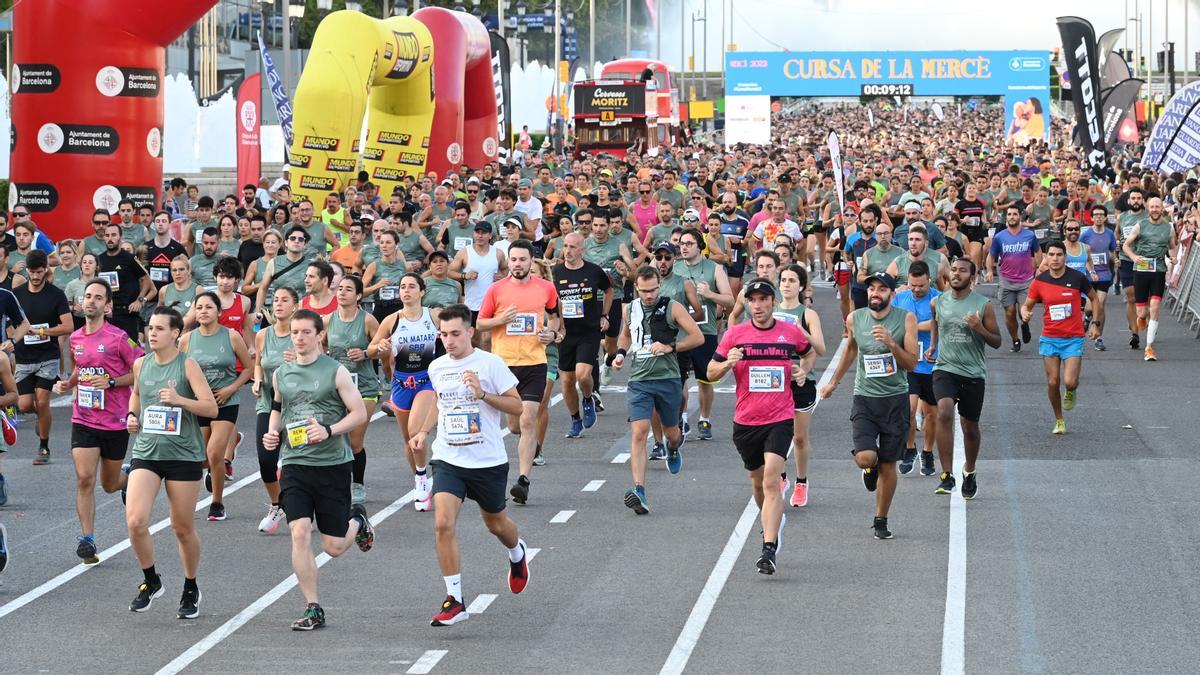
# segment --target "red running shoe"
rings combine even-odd
[[[456,599],[452,595],[447,595],[438,612],[433,617],[431,621],[431,626],[449,626],[468,619],[469,615],[464,604]]]
[[[510,568],[508,576],[508,586],[511,592],[515,594],[521,593],[525,588],[529,580],[529,559],[527,548],[525,542],[519,539],[518,545],[521,549],[523,554],[521,560],[515,563],[510,561]]]

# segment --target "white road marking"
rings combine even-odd
[[[405,672],[409,675],[427,675],[448,652],[448,650],[428,650]]]
[[[479,614],[485,611],[498,596],[494,594],[479,594],[470,604],[467,608],[468,614],[472,615]]]
[[[660,672],[663,675],[681,674],[695,648],[737,558],[745,544],[753,523],[758,515],[758,509],[752,497],[748,502],[705,584]],[[843,337],[817,384],[818,391],[824,387],[832,377],[848,341]]]
[[[559,524],[568,522],[576,512],[575,510],[563,510],[558,512],[555,516],[551,518],[549,522],[552,524]]]
[[[158,675],[172,675],[181,671],[216,646],[224,639],[243,626],[283,596],[298,584],[296,576],[292,574],[237,614],[158,671]],[[376,527],[407,504],[412,501],[416,493],[412,490],[369,518]],[[418,672],[427,673],[445,653],[444,649],[429,663],[427,669],[418,671],[414,670],[426,661],[426,657],[437,650],[430,650],[407,672]],[[320,568],[333,559],[329,555],[322,553],[316,557],[316,567]]]
[[[535,557],[542,550],[539,548],[527,548],[526,553],[529,561],[532,561]]]
[[[965,602],[966,580],[966,503],[961,497],[961,483],[958,491],[950,496],[947,579],[942,644],[941,671],[944,675],[957,675],[965,672]],[[965,459],[962,429],[956,416],[954,430],[953,472],[961,479]]]
[[[630,453],[618,453],[610,462],[614,464],[618,464],[627,462],[630,458]]]
[[[586,485],[582,488],[581,492],[596,492],[605,484],[606,480],[592,480]]]

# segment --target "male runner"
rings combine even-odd
[[[351,504],[352,453],[345,435],[368,420],[359,391],[346,368],[322,352],[325,330],[321,315],[301,308],[291,318],[291,333],[295,361],[285,361],[274,373],[272,413],[262,445],[271,452],[281,447],[280,503],[288,519],[292,543],[292,565],[306,603],[305,613],[291,625],[293,630],[308,631],[325,626],[325,614],[318,601],[318,571],[310,544],[313,521],[321,534],[321,548],[330,557],[338,557],[356,543],[363,553],[370,550],[374,542],[374,531],[363,504]]]
[[[908,389],[910,409],[910,421],[905,452],[899,464],[900,473],[906,475],[912,472],[917,457],[916,438],[918,412],[924,419],[923,437],[924,449],[921,453],[922,465],[921,470],[924,475],[933,475],[933,448],[937,430],[935,412],[936,401],[932,384],[933,360],[925,358],[925,351],[931,343],[932,319],[932,301],[941,294],[931,287],[928,266],[922,261],[916,261],[909,269],[908,288],[897,293],[893,305],[912,313],[917,321],[919,350],[917,367],[908,376]]]
[[[774,317],[776,288],[764,279],[756,279],[744,288],[751,321],[731,327],[722,338],[706,374],[710,381],[718,381],[732,369],[736,386],[736,398],[732,439],[750,479],[753,498],[759,507],[763,536],[762,552],[756,564],[759,573],[774,574],[784,525],[783,496],[777,489],[776,477],[785,471],[785,462],[793,437],[793,400],[790,382],[803,383],[815,364],[816,355],[802,329],[796,324],[778,321]],[[801,356],[799,361],[792,361],[795,355]]]
[[[1158,361],[1153,345],[1157,334],[1162,299],[1166,291],[1166,282],[1169,260],[1174,260],[1177,254],[1178,240],[1174,227],[1165,215],[1162,200],[1153,196],[1147,202],[1149,218],[1136,224],[1126,236],[1121,249],[1131,260],[1134,272],[1134,298],[1139,332],[1144,329],[1146,333],[1145,361]]]
[[[611,306],[614,302],[611,279],[599,265],[584,259],[585,241],[582,234],[576,232],[564,236],[562,244],[563,263],[553,268],[552,273],[562,310],[561,315],[565,335],[559,346],[559,368],[561,379],[563,402],[571,417],[571,426],[566,436],[571,439],[580,437],[584,428],[589,428],[596,422],[596,411],[593,400],[595,387],[594,378],[602,334],[607,330]]]
[[[1101,205],[1097,205],[1092,208],[1092,226],[1084,228],[1079,240],[1090,248],[1090,261],[1097,278],[1091,282],[1096,293],[1097,303],[1091,309],[1092,322],[1096,327],[1096,338],[1093,347],[1098,351],[1105,351],[1106,347],[1103,338],[1103,332],[1106,314],[1106,299],[1113,282],[1113,271],[1115,267],[1114,253],[1117,249],[1115,233],[1107,226],[1108,214],[1107,209]]]
[[[984,401],[986,370],[984,344],[998,350],[1002,339],[992,306],[985,297],[971,290],[977,271],[974,261],[963,258],[955,261],[951,266],[950,290],[932,302],[933,322],[931,340],[924,355],[925,361],[936,358],[932,379],[937,408],[937,442],[939,458],[943,470],[936,494],[949,494],[955,486],[953,471],[954,413],[956,404],[962,429],[965,460],[961,493],[964,499],[973,499],[977,491],[975,470],[981,442],[979,422]]]
[[[725,268],[704,256],[704,236],[699,230],[689,228],[682,233],[679,240],[680,258],[674,265],[674,273],[694,284],[701,303],[702,315],[697,323],[704,338],[704,343],[680,356],[684,367],[695,373],[699,398],[699,420],[697,430],[697,439],[708,440],[713,438],[711,418],[715,383],[708,380],[708,367],[718,343],[717,326],[719,307],[724,311],[732,310],[734,302],[734,295]],[[685,381],[682,405],[686,411],[688,391]]]
[[[529,480],[537,443],[534,427],[538,410],[544,395],[547,370],[546,345],[556,341],[561,335],[558,295],[552,283],[530,274],[534,256],[533,244],[521,238],[510,245],[508,255],[509,276],[491,285],[485,293],[476,323],[477,330],[491,330],[491,351],[502,359],[518,380],[517,388],[522,404],[519,420],[519,475],[510,492],[515,503],[523,504],[527,502],[530,484]]]
[[[847,344],[831,380],[819,393],[825,400],[831,396],[852,363],[856,364],[853,406],[850,415],[854,443],[852,453],[862,472],[864,485],[868,491],[876,492],[876,514],[873,521],[875,539],[890,539],[893,535],[888,526],[888,516],[897,481],[895,464],[903,456],[909,423],[909,410],[907,373],[916,368],[918,343],[916,317],[910,313],[891,306],[896,283],[894,278],[885,273],[867,278],[868,307],[854,311],[847,318]]]
[[[1022,319],[1027,322],[1031,319],[1034,306],[1039,302],[1044,304],[1043,325],[1039,346],[1046,374],[1048,396],[1056,421],[1052,433],[1058,435],[1067,433],[1062,410],[1072,410],[1077,402],[1076,390],[1078,386],[1085,338],[1082,317],[1082,299],[1085,295],[1092,304],[1097,300],[1087,276],[1066,266],[1066,248],[1060,241],[1051,241],[1044,246],[1048,269],[1037,276],[1030,287],[1028,297],[1021,309]],[[1064,397],[1060,390],[1060,379],[1066,391]]]
[[[682,305],[668,297],[659,298],[660,280],[658,272],[654,267],[644,266],[636,274],[635,287],[638,299],[627,307],[624,313],[621,335],[613,365],[617,370],[622,368],[631,349],[631,368],[628,383],[628,402],[631,440],[630,461],[634,484],[625,494],[624,503],[640,516],[650,511],[644,488],[647,461],[646,440],[654,413],[658,414],[663,426],[667,444],[666,465],[671,474],[678,474],[682,465],[682,457],[679,449],[683,442],[679,416],[682,389],[677,352],[683,352],[703,344],[704,339],[693,318]]]
[[[1031,333],[1028,323],[1022,321],[1020,327],[1020,339],[1018,340],[1018,308],[1025,300],[1036,269],[1040,268],[1042,253],[1035,234],[1022,226],[1020,207],[1010,205],[1005,211],[1006,228],[994,235],[987,257],[986,282],[992,283],[997,260],[1000,269],[999,296],[1001,305],[1004,309],[1007,330],[1011,340],[1010,352],[1019,352],[1022,344],[1031,341]]]
[[[70,307],[64,291],[47,282],[47,256],[42,250],[29,251],[26,261],[29,282],[13,290],[30,324],[29,330],[20,341],[15,342],[16,371],[15,376],[19,398],[18,406],[22,413],[36,413],[39,448],[33,464],[47,464],[51,460],[48,445],[51,426],[51,391],[60,374],[60,359],[59,337],[69,335],[73,328]]]
[[[438,432],[432,444],[434,474],[435,536],[436,548],[447,595],[431,622],[431,626],[449,626],[469,618],[463,599],[460,552],[456,535],[457,519],[467,497],[476,502],[486,527],[508,551],[509,562],[508,587],[513,594],[523,591],[529,580],[528,550],[514,521],[504,512],[509,459],[500,436],[500,415],[521,416],[524,407],[517,389],[518,379],[499,357],[472,346],[471,309],[457,303],[441,310],[439,334],[447,353],[433,361],[428,372],[438,398],[438,418],[415,433],[409,443],[415,452],[425,452],[429,446],[429,434],[436,425]]]
[[[121,467],[129,444],[125,419],[133,376],[132,364],[144,352],[128,334],[105,319],[113,304],[112,290],[102,278],[87,283],[83,293],[82,309],[85,325],[69,335],[70,355],[74,364],[71,376],[54,384],[53,393],[62,394],[76,388],[73,406],[71,448],[77,479],[76,507],[82,531],[76,552],[86,565],[99,563],[94,533],[95,507],[95,486],[98,464],[102,488],[107,494],[126,488],[127,478]]]
[[[1124,290],[1126,319],[1131,333],[1130,348],[1135,350],[1141,347],[1139,334],[1143,329],[1137,315],[1135,291],[1137,286],[1133,261],[1123,247],[1125,242],[1136,226],[1150,218],[1147,212],[1145,193],[1136,186],[1128,191],[1126,203],[1129,209],[1119,213],[1116,231],[1118,237],[1119,281]]]

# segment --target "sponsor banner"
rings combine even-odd
[[[836,187],[839,204],[839,212],[844,214],[845,210],[844,202],[845,198],[845,192],[843,182],[844,178],[840,153],[840,143],[836,132],[831,132],[828,138],[828,146]]]
[[[269,83],[274,103],[283,133],[286,148],[290,149],[293,144],[293,133],[292,129],[293,111],[283,82],[276,69],[272,59],[267,49],[260,31],[257,37],[266,75]]]
[[[576,116],[586,115],[599,116],[602,121],[619,117],[646,116],[646,88],[644,84],[628,84],[618,81],[597,81],[586,85],[577,85],[574,90]]]
[[[97,72],[95,78],[96,87],[101,94],[107,97],[123,96],[128,97],[142,97],[153,98],[158,96],[161,88],[161,80],[158,70],[150,68],[143,68],[121,67],[108,65],[100,68]]]
[[[361,158],[365,161],[382,161],[384,157],[384,150],[380,148],[376,148],[371,146],[366,146],[361,153]]]
[[[59,200],[57,189],[52,185],[45,183],[12,183],[9,192],[9,206],[10,210],[16,203],[26,204],[32,212],[48,212],[53,210],[57,207]]]
[[[412,134],[386,131],[379,131],[377,135],[376,141],[380,143],[406,146],[411,144],[412,138]]]
[[[1071,90],[1082,149],[1091,172],[1099,177],[1111,172],[1105,143],[1103,109],[1100,99],[1101,91],[1099,64],[1094,30],[1090,22],[1078,17],[1058,17],[1057,23],[1063,45],[1063,53],[1066,61],[1067,71],[1073,84]]]
[[[311,155],[296,153],[291,153],[288,164],[293,167],[305,169],[309,167],[311,162]]]
[[[153,207],[157,204],[158,191],[154,187],[146,186],[114,186],[123,199],[128,199],[134,203],[135,207],[139,207],[143,205],[149,205]]]
[[[1120,128],[1123,120],[1133,109],[1138,97],[1140,89],[1144,83],[1141,79],[1130,78],[1119,83],[1106,92],[1103,97],[1104,135],[1106,147],[1111,147],[1116,144],[1125,142],[1119,135]]]
[[[357,170],[357,160],[354,158],[331,158],[327,159],[325,170],[331,172],[353,172]]]
[[[28,63],[26,64],[13,64],[10,76],[11,93],[34,94],[51,93],[61,85],[61,74],[58,68],[51,64],[40,64]]]
[[[405,169],[393,167],[377,166],[370,175],[373,180],[398,182],[402,181],[405,176],[413,173]]]
[[[494,32],[489,32],[491,47],[491,62],[498,117],[498,137],[501,146],[511,151],[513,139],[511,123],[512,116],[511,103],[511,85],[510,80],[511,66],[509,49],[505,39]]]
[[[108,126],[46,123],[38,131],[38,145],[42,152],[49,154],[111,155],[116,152],[119,145],[119,135],[116,129]]]
[[[255,73],[246,78],[238,89],[236,109],[237,118],[235,126],[237,157],[237,188],[247,185],[257,185],[261,176],[261,147],[260,142],[261,120],[261,91],[262,81],[260,73]]]
[[[1179,90],[1163,109],[1146,143],[1146,148],[1141,162],[1143,166],[1157,168],[1177,132],[1200,103],[1200,80],[1191,83]]]
[[[303,136],[302,145],[303,149],[331,152],[335,152],[339,149],[340,141],[338,138],[334,137],[311,135]]]
[[[332,177],[325,176],[303,175],[299,183],[299,188],[306,190],[315,190],[328,192],[333,190],[336,184],[336,180]]]
[[[428,61],[432,55],[429,46],[423,47],[417,35],[411,32],[393,31],[393,43],[389,44],[384,54],[385,59],[390,61],[394,58],[391,68],[385,77],[392,79],[405,79],[415,71],[418,63]]]
[[[415,152],[402,152],[397,160],[399,164],[424,167],[426,156],[424,153]]]

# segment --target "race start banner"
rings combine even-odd
[[[726,97],[755,96],[790,97],[929,96],[970,96],[997,95],[1005,97],[1006,119],[1006,136],[1020,145],[1032,138],[1045,138],[1048,128],[1050,95],[1049,88],[1050,66],[1048,53],[1038,51],[857,51],[853,52],[728,52],[726,62]]]

